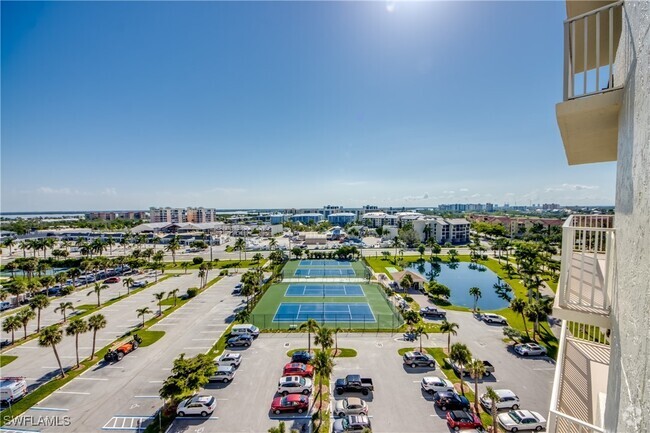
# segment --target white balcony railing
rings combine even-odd
[[[586,323],[608,328],[613,287],[615,283],[614,276],[614,260],[615,244],[614,215],[573,215],[567,219],[563,226],[562,254],[559,285],[555,308],[558,318]],[[606,320],[590,320],[589,315]],[[577,313],[573,317],[570,313]]]
[[[564,22],[565,32],[564,87],[564,101],[622,88],[622,83],[615,83],[613,67],[621,31],[623,1],[621,0],[577,16],[568,19]]]

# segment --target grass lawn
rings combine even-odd
[[[140,347],[145,347],[151,345],[157,341],[165,335],[165,331],[157,331],[144,330],[136,333],[142,338],[142,343],[140,343]]]
[[[370,330],[398,328],[402,324],[402,320],[391,309],[386,299],[382,294],[383,288],[375,284],[360,284],[366,297],[350,297],[346,296],[326,297],[310,297],[306,296],[294,297],[285,297],[285,291],[290,283],[279,283],[271,286],[257,304],[250,317],[252,323],[260,328],[269,330],[278,329],[288,329],[293,325],[299,325],[303,321],[287,322],[272,322],[281,303],[368,303],[377,321],[363,323],[346,321],[332,322],[326,322],[326,326],[334,328],[339,327],[346,329],[366,329]],[[346,283],[350,285],[359,283]]]
[[[357,356],[357,351],[353,349],[349,348],[340,348],[339,346],[338,350],[339,352],[336,358],[349,358]],[[299,348],[297,349],[293,349],[287,352],[287,356],[290,357],[296,352],[301,351],[307,351],[307,348]],[[319,353],[321,349],[316,348],[312,348],[313,353]],[[330,348],[330,353],[334,353],[334,348]]]
[[[225,260],[213,261],[213,270],[220,269],[243,268],[262,266],[266,263],[267,259],[263,259],[258,262],[251,260]],[[176,264],[165,262],[165,270],[175,270],[184,273],[185,271],[181,265],[182,261],[177,261]],[[188,270],[198,270],[202,264],[195,264],[190,260]],[[209,260],[202,262],[208,264]]]
[[[0,355],[0,368],[5,366],[7,365],[19,357],[16,356],[10,355]]]

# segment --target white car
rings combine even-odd
[[[520,401],[518,396],[510,390],[506,389],[498,389],[494,392],[499,396],[499,400],[496,404],[497,409],[510,409],[515,410],[519,408]],[[492,401],[483,394],[480,398],[480,402],[487,411],[491,411],[490,410],[492,406]]]
[[[498,422],[506,431],[515,432],[522,430],[531,430],[540,431],[546,428],[546,420],[539,413],[525,410],[514,410],[507,413],[502,414],[498,416]]]
[[[219,365],[217,370],[213,376],[208,379],[212,382],[219,381],[227,383],[233,380],[236,372],[235,367],[228,365]]]
[[[486,323],[493,324],[491,323],[496,323],[500,324],[507,325],[507,319],[504,317],[496,314],[488,313],[484,313],[482,316],[482,320]]]
[[[285,376],[280,379],[278,384],[278,388],[277,392],[285,396],[289,394],[302,394],[307,395],[311,393],[312,391],[313,382],[310,378],[298,376]]]
[[[226,365],[231,366],[237,368],[240,364],[242,359],[242,355],[238,353],[225,353],[217,360],[217,364],[221,366],[222,365]]]
[[[514,351],[518,354],[522,356],[544,356],[547,352],[545,348],[537,344],[533,343],[526,343],[524,344],[519,344],[514,347]]]
[[[354,397],[349,397],[341,400],[337,400],[335,408],[334,415],[341,417],[344,417],[348,415],[368,415],[368,408],[364,400]]]
[[[452,392],[455,390],[453,383],[449,380],[433,376],[429,376],[423,378],[421,382],[421,388],[430,394],[433,394],[437,392],[444,392],[448,391]]]
[[[213,396],[207,395],[195,395],[182,401],[177,408],[177,416],[182,417],[188,415],[199,415],[206,417],[213,413],[216,408],[216,400]]]

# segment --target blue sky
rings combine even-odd
[[[332,204],[354,207],[368,204],[424,207],[453,202],[613,204],[615,191],[615,163],[568,167],[554,115],[555,104],[561,100],[564,2],[436,2],[428,3],[272,2],[258,3],[2,2],[2,96],[1,211],[147,208],[151,206],[201,206],[223,208],[304,207]]]

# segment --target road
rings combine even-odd
[[[37,416],[47,412],[62,413],[70,417],[71,425],[67,426],[40,428],[44,432],[83,432],[103,430],[122,430],[124,426],[131,426],[152,416],[162,404],[158,392],[164,380],[169,376],[173,361],[182,352],[188,357],[207,352],[223,333],[234,318],[233,310],[242,303],[242,298],[231,296],[232,290],[239,280],[239,275],[222,279],[151,328],[153,330],[163,330],[167,333],[152,346],[142,347],[125,357],[120,363],[107,364],[102,361],[96,366],[32,408],[25,414]],[[180,277],[196,282],[195,277]]]
[[[136,309],[145,307],[149,307],[152,311],[157,311],[157,305],[152,294],[163,291],[167,293],[176,288],[180,288],[180,293],[184,293],[187,288],[199,285],[198,273],[194,272],[164,280],[98,311],[106,317],[107,327],[97,333],[96,350],[100,349],[142,322],[136,315]],[[48,347],[40,347],[36,339],[18,346],[4,353],[18,357],[19,358],[2,368],[2,376],[23,376],[27,378],[29,388],[33,389],[59,373],[57,363],[52,349]],[[76,361],[74,336],[64,336],[57,348],[63,367],[67,368],[73,366]],[[88,356],[92,348],[92,332],[79,335],[79,350],[81,359]],[[94,294],[86,298],[85,291],[79,296],[87,303],[89,299],[96,299]],[[107,301],[110,295],[103,293]]]

